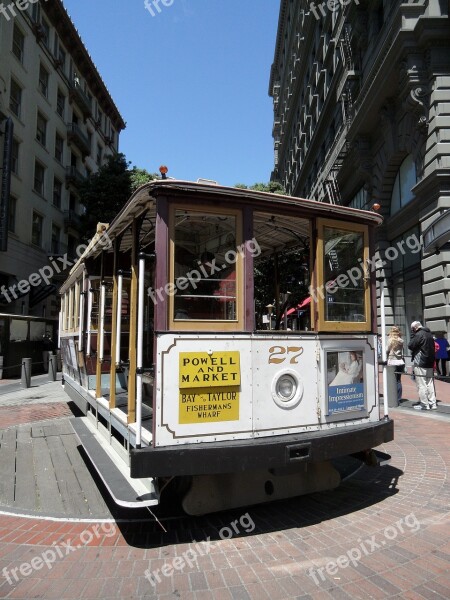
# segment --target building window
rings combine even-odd
[[[367,198],[367,191],[366,191],[363,186],[356,194],[352,199],[349,204],[350,207],[363,210],[366,208]]]
[[[51,250],[52,254],[59,254],[60,252],[60,237],[61,231],[60,229],[57,225],[53,224],[52,225]]]
[[[57,96],[57,112],[64,120],[65,112],[65,103],[66,99],[64,95],[61,91],[62,90],[58,89]]]
[[[41,247],[42,245],[43,217],[37,213],[33,211],[32,232],[32,243],[37,246]]]
[[[8,225],[8,230],[13,233],[15,232],[16,226],[16,216],[17,202],[17,198],[11,195],[10,196],[9,204]]]
[[[47,99],[48,95],[49,74],[48,72],[42,64],[40,65],[39,76],[39,90]]]
[[[36,23],[38,23],[40,20],[40,7],[39,3],[37,4],[33,4],[31,8],[31,10],[32,20]]]
[[[10,102],[9,106],[11,111],[20,119],[21,114],[22,94],[22,90],[18,84],[13,80],[11,78],[10,93]]]
[[[417,177],[415,163],[412,155],[408,155],[400,166],[395,180],[391,197],[391,216],[395,214],[415,198],[412,189],[417,182]]]
[[[66,53],[62,46],[60,41],[57,35],[55,33],[54,44],[54,57],[55,57],[58,64],[56,64],[57,68],[59,65],[64,73],[65,68],[66,58]]]
[[[19,28],[16,24],[14,24],[13,37],[12,52],[18,59],[23,64],[24,52],[24,44],[25,38],[23,34]]]
[[[77,245],[77,240],[73,236],[69,234],[68,237],[67,241],[68,245],[67,252],[69,256],[70,257],[71,257],[75,256]]]
[[[14,138],[12,143],[11,162],[11,171],[17,175],[19,174],[19,147],[20,145],[18,141]]]
[[[34,191],[43,196],[45,190],[44,186],[45,178],[45,167],[37,161],[35,162],[34,183]]]
[[[62,71],[65,72],[66,57],[66,53],[65,50],[63,50],[61,46],[59,48],[58,59],[60,63]]]
[[[97,124],[100,129],[101,130],[103,126],[103,114],[101,110],[99,109],[98,108],[97,120]]]
[[[422,321],[423,315],[421,260],[422,258],[420,232],[419,227],[415,227],[405,232],[399,237],[390,242],[390,247],[397,248],[402,247],[402,251],[392,263],[393,289],[393,311],[394,321],[402,330],[405,335],[407,344],[409,340],[410,323],[415,320]]]
[[[98,166],[101,166],[102,160],[102,146],[99,144],[97,144],[97,149],[96,162]]]
[[[53,192],[53,205],[58,208],[60,209],[61,207],[62,193],[62,182],[55,177],[54,179]]]
[[[41,24],[40,22],[42,34],[42,40],[45,45],[45,46],[49,47],[50,37],[50,27],[48,22],[43,18],[41,18]]]
[[[37,118],[36,138],[38,142],[42,144],[45,148],[46,144],[47,120],[43,117],[41,113],[38,113]]]
[[[63,163],[64,141],[62,137],[57,133],[56,132],[55,139],[55,157],[58,162]]]

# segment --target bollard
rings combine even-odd
[[[29,388],[31,385],[31,363],[32,359],[30,358],[22,358],[21,382],[21,385],[26,388]]]
[[[50,381],[56,381],[57,365],[57,358],[56,354],[50,353],[49,352],[48,359],[48,373]]]
[[[387,388],[388,406],[392,408],[398,406],[397,388],[397,383],[395,373],[396,367],[391,365],[385,365],[386,372],[387,384]]]

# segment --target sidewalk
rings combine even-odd
[[[437,401],[438,413],[450,414],[450,377],[446,380],[435,378],[434,381],[435,390]],[[411,408],[420,401],[415,380],[412,379],[410,374],[403,374],[401,378],[403,394],[402,395],[402,399],[401,408]],[[379,375],[379,385],[380,395],[382,398],[383,390],[382,372]]]
[[[62,373],[57,373],[57,378],[55,382],[51,380],[48,374],[37,375],[31,377],[31,384],[30,388],[22,387],[20,379],[16,379],[0,380],[0,406],[10,406],[15,404],[41,401],[46,403],[51,402],[67,402],[67,397],[64,393],[61,384]]]

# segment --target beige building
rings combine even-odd
[[[274,102],[274,128],[275,163],[272,179],[282,182],[290,194],[369,210],[377,202],[386,221],[377,231],[379,277],[385,277],[387,325],[395,323],[408,333],[411,320],[424,320],[433,331],[450,331],[450,220],[444,216],[450,205],[450,25],[448,0],[335,0],[320,2],[281,0],[277,38],[269,90]],[[425,240],[425,248],[420,249],[420,239]]]
[[[63,270],[76,255],[80,236],[79,219],[83,209],[77,196],[76,183],[97,170],[107,157],[118,150],[119,135],[125,124],[90,56],[60,0],[49,2],[35,2],[22,11],[5,7],[0,16],[0,132],[0,155],[2,170],[0,234],[3,249],[0,253],[0,312],[52,317],[57,315],[59,310],[56,289],[63,278],[57,270]],[[10,168],[10,184],[7,176]]]

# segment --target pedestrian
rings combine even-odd
[[[449,343],[445,336],[445,332],[440,332],[436,334],[436,340],[435,340],[439,347],[437,352],[435,356],[436,358],[436,364],[438,375],[441,376],[446,377],[447,373],[447,369],[448,351]]]
[[[401,331],[398,326],[393,326],[389,332],[388,336],[387,351],[387,364],[395,367],[395,373],[397,384],[397,405],[400,405],[402,397],[402,387],[401,376],[405,369],[404,352],[403,353],[404,341],[401,335]]]
[[[434,373],[433,369],[435,358],[435,349],[433,337],[429,329],[425,327],[418,321],[414,321],[411,325],[411,339],[408,347],[412,354],[413,368],[419,396],[419,403],[413,407],[418,410],[437,410],[436,397],[434,387]]]

